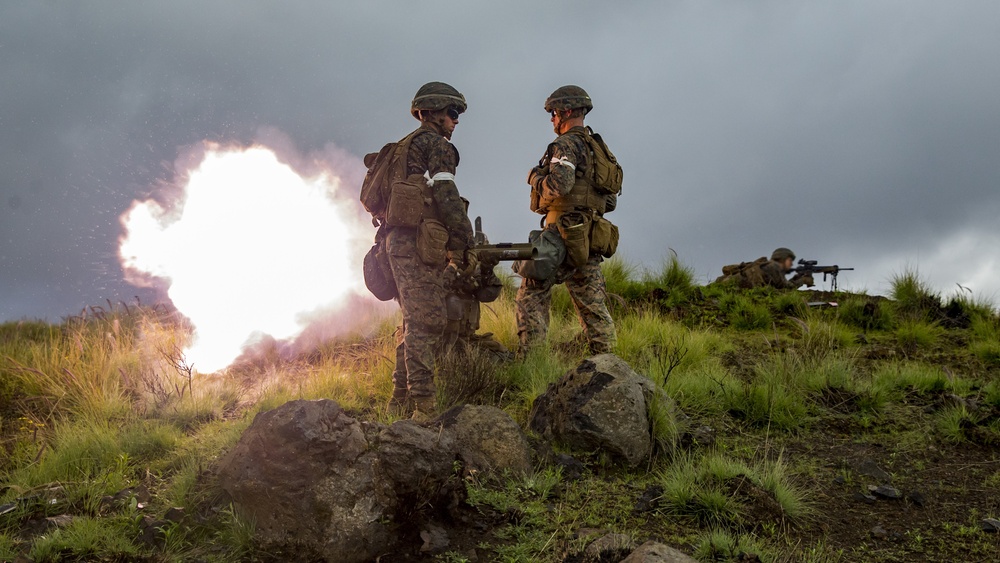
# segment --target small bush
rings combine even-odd
[[[861,295],[848,297],[840,303],[837,312],[839,320],[847,325],[868,331],[887,330],[892,327],[892,316],[888,302],[881,299]]]
[[[903,320],[895,330],[896,336],[900,346],[905,350],[912,353],[919,349],[926,349],[935,345],[942,334],[941,328],[935,324],[920,320]]]
[[[905,269],[902,273],[894,274],[891,279],[891,294],[897,314],[899,318],[912,321],[934,321],[940,317],[941,299],[939,295],[933,292],[928,284],[919,277],[919,272],[915,269]]]
[[[766,306],[755,303],[748,294],[741,293],[727,293],[720,301],[720,308],[724,311],[731,326],[736,329],[746,331],[767,329],[772,326],[773,320],[771,313]]]

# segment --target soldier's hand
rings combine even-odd
[[[802,277],[800,281],[806,285],[808,287],[814,287],[815,285],[813,277],[811,274],[807,274],[803,276]]]
[[[548,170],[546,168],[539,166],[534,166],[529,173],[527,183],[531,186],[536,189],[540,189],[539,185],[547,174],[548,174]]]

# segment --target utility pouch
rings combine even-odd
[[[540,205],[540,199],[541,195],[539,190],[532,187],[530,194],[530,211],[535,212],[539,211]]]
[[[422,176],[397,181],[392,184],[391,193],[386,211],[386,224],[391,227],[416,227],[421,224],[424,204],[423,190],[426,182]]]
[[[559,233],[563,239],[566,247],[567,259],[570,265],[576,268],[582,267],[587,263],[590,252],[590,229],[592,221],[590,217],[583,213],[574,211],[563,214],[557,222]]]
[[[447,257],[447,243],[449,239],[449,234],[444,224],[437,220],[427,219],[420,223],[417,235],[416,247],[418,258],[425,264],[431,266],[443,266]]]
[[[381,241],[375,243],[366,255],[363,262],[363,271],[365,284],[371,293],[381,301],[387,301],[396,298],[398,294],[397,286],[392,275],[385,244]]]
[[[603,217],[596,217],[592,224],[590,235],[590,251],[595,254],[608,258],[612,257],[616,252],[619,240],[619,231],[618,227]]]

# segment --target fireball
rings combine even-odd
[[[359,238],[371,239],[370,229],[363,228],[353,201],[342,200],[341,179],[330,170],[305,178],[265,146],[231,149],[209,146],[200,162],[187,173],[174,201],[166,204],[154,200],[136,201],[121,219],[125,231],[118,250],[130,283],[148,284],[151,276],[167,287],[167,297],[194,327],[192,343],[184,352],[185,361],[203,374],[227,367],[253,341],[267,335],[279,340],[293,339],[303,331],[316,311],[338,309],[350,295],[361,294]]]

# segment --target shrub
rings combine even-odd
[[[915,269],[904,269],[903,272],[893,275],[890,281],[891,285],[891,294],[897,314],[901,319],[931,321],[937,320],[940,316],[941,304],[940,296],[932,291],[929,285],[919,277],[919,272]]]
[[[881,330],[886,330],[892,327],[892,315],[890,309],[885,300],[879,298],[862,295],[849,297],[841,302],[837,310],[837,315],[840,321],[847,325],[868,331]]]

